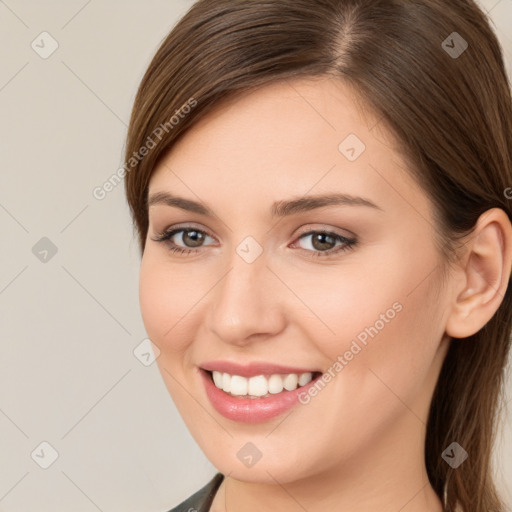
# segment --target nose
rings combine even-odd
[[[213,334],[225,342],[235,345],[242,346],[255,340],[274,336],[284,329],[286,322],[283,302],[285,298],[281,283],[267,266],[267,260],[264,253],[257,259],[251,263],[244,261],[236,252],[230,260],[230,268],[212,292],[206,318],[207,327]]]

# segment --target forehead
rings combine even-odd
[[[224,101],[191,128],[160,161],[151,179],[149,191],[173,190],[189,197],[204,198],[215,195],[232,203],[238,200],[241,206],[246,207],[265,198],[270,199],[314,193],[325,193],[334,190],[350,194],[360,194],[362,189],[369,193],[381,194],[385,180],[400,181],[402,187],[415,188],[415,184],[404,170],[405,165],[397,149],[396,140],[383,127],[378,118],[350,88],[338,80],[326,78],[281,81]]]
[[[354,91],[338,80],[327,78],[307,78],[298,80],[286,80],[270,84],[248,93],[225,99],[217,105],[215,109],[194,125],[174,146],[171,152],[173,162],[181,160],[184,155],[188,161],[195,155],[199,161],[203,153],[213,150],[217,155],[227,151],[232,158],[241,158],[256,149],[260,150],[260,162],[266,156],[272,159],[280,154],[286,154],[288,162],[293,155],[298,158],[328,149],[338,152],[338,145],[347,135],[354,133],[367,144],[374,136],[373,129],[378,123],[378,119],[367,108],[363,111],[364,104]],[[189,154],[191,145],[195,148],[194,155]],[[262,146],[268,150],[261,152]]]

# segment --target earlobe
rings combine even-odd
[[[450,314],[447,321],[446,333],[453,338],[464,338],[472,335],[479,331],[493,316],[503,301],[510,279],[512,260],[512,226],[508,217],[502,209],[494,208],[481,215],[474,230],[465,245],[464,257],[460,264],[461,283],[454,291]]]

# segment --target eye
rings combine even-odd
[[[183,227],[167,231],[160,234],[153,240],[157,242],[165,242],[169,247],[172,252],[183,253],[187,253],[196,252],[197,248],[202,245],[206,238],[210,238],[213,240],[206,232],[192,227],[184,228]],[[173,240],[175,237],[183,243],[184,247],[176,244]],[[180,233],[180,236],[175,236]]]
[[[300,248],[308,252],[308,256],[320,257],[325,256],[325,257],[352,249],[357,243],[357,239],[353,238],[348,238],[333,232],[318,230],[312,230],[301,235],[297,240],[310,240]],[[182,227],[169,230],[159,234],[153,240],[157,242],[165,243],[171,252],[182,254],[187,254],[197,252],[199,248],[203,246],[206,238],[215,239],[204,231],[193,227]],[[176,243],[180,238],[182,245]],[[291,246],[293,247],[297,244],[296,242]]]
[[[346,251],[353,248],[358,241],[354,238],[348,238],[333,232],[319,230],[313,231],[313,230],[301,235],[298,240],[305,240],[309,239],[310,240],[301,247],[311,253],[311,256],[325,256]]]

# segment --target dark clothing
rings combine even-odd
[[[212,503],[215,495],[224,477],[222,473],[217,473],[212,479],[212,480],[199,490],[184,501],[168,512],[209,512]]]

